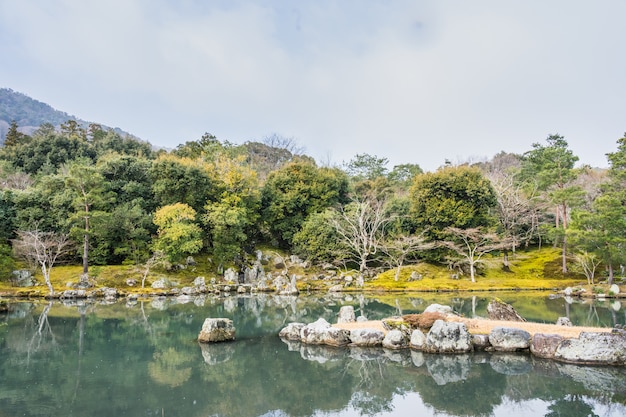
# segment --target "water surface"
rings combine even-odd
[[[400,313],[419,313],[431,302],[447,303],[466,316],[485,315],[486,305],[493,295],[512,303],[522,315],[534,321],[551,322],[567,314],[576,325],[612,326],[625,323],[624,310],[613,302],[584,303],[511,293],[459,297],[454,295],[299,297],[278,297],[267,295],[248,297],[158,299],[134,303],[95,304],[29,303],[12,304],[10,313],[0,315],[0,417],[9,416],[370,416],[472,416],[476,415],[515,416],[622,416],[626,415],[626,370],[622,368],[573,366],[540,360],[524,354],[425,355],[418,352],[310,346],[283,342],[275,335],[288,321],[312,322],[321,316],[333,322],[341,305],[350,305],[373,320]],[[195,340],[206,316],[233,318],[238,335],[235,342],[201,346]]]

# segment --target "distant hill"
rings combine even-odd
[[[0,143],[3,143],[10,124],[15,119],[21,133],[30,134],[46,122],[58,127],[63,123],[70,119],[75,120],[86,129],[91,122],[85,121],[67,113],[54,109],[49,105],[34,99],[22,93],[16,92],[9,88],[0,88]],[[102,125],[103,129],[111,129],[124,136],[136,137],[118,128],[112,128]]]

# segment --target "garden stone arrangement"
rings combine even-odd
[[[321,318],[311,324],[297,323],[290,323],[280,331],[279,336],[286,341],[298,341],[306,345],[317,345],[363,347],[380,347],[390,350],[408,349],[425,353],[458,354],[476,351],[499,352],[528,352],[535,356],[573,364],[626,366],[626,331],[619,329],[601,329],[593,332],[581,331],[577,337],[563,336],[561,330],[572,330],[572,326],[550,326],[550,333],[531,333],[523,329],[527,323],[523,321],[502,321],[502,325],[493,328],[487,333],[479,326],[470,329],[448,306],[431,305],[423,313],[390,318],[379,321],[358,321],[354,318],[353,307],[344,305],[339,313],[341,323],[333,325]]]

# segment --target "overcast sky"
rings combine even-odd
[[[391,164],[416,163],[431,172],[448,160],[454,163],[489,158],[501,151],[523,153],[555,132],[563,135],[583,163],[607,167],[605,153],[616,150],[616,141],[626,133],[626,0],[371,0],[0,0],[0,87],[9,87],[83,119],[124,129],[156,145],[170,148],[208,132],[231,142],[259,141],[273,133],[292,138],[319,162],[340,164],[361,152],[388,158]]]

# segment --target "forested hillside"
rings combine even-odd
[[[75,120],[82,128],[88,128],[90,122],[79,119],[64,112],[56,110],[49,105],[41,102],[8,88],[0,88],[0,144],[4,142],[6,134],[12,122],[19,126],[20,132],[30,134],[44,123],[48,123],[58,128],[63,123],[69,120]],[[127,134],[128,133],[115,129],[119,134]]]
[[[610,281],[626,259],[626,136],[617,140],[616,151],[608,155],[610,170],[602,171],[574,167],[578,159],[562,136],[552,135],[523,154],[501,153],[481,164],[448,165],[426,174],[414,163],[389,168],[387,159],[360,153],[341,167],[320,166],[291,140],[277,136],[236,145],[207,134],[197,140],[187,142],[170,151],[154,151],[150,145],[93,123],[85,128],[71,118],[57,127],[47,122],[28,135],[21,132],[17,123],[12,124],[0,153],[0,274],[7,279],[14,256],[40,263],[35,255],[36,243],[55,251],[67,261],[82,265],[86,277],[91,265],[120,264],[142,265],[160,256],[173,266],[190,256],[208,257],[216,275],[231,267],[242,271],[254,261],[257,247],[268,247],[298,255],[312,264],[355,269],[366,278],[384,270],[395,270],[397,279],[403,266],[420,260],[447,266],[454,277],[462,275],[474,281],[480,279],[482,262],[489,254],[500,254],[503,270],[509,269],[508,256],[520,247],[554,245],[562,248],[562,274],[573,270],[587,275],[591,283],[600,274]]]

